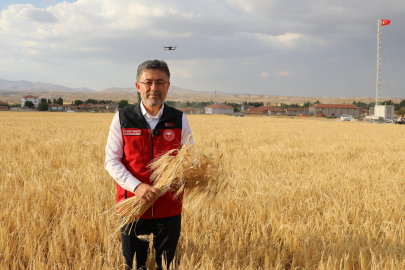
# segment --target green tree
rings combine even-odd
[[[79,105],[83,104],[83,101],[79,100],[75,100],[74,103],[75,106],[79,106]]]
[[[47,102],[46,98],[41,98],[40,103],[46,102],[45,103]]]
[[[34,109],[34,105],[33,102],[29,101],[26,101],[24,105],[24,107],[27,107],[32,109],[33,107]]]
[[[47,111],[48,109],[48,103],[46,102],[41,102],[38,106],[39,111]]]
[[[233,109],[234,113],[236,113],[240,111],[238,107],[235,106]]]
[[[309,101],[305,102],[304,103],[304,107],[307,108],[313,105],[314,104]]]
[[[401,108],[403,109],[398,110],[397,115],[402,115],[400,116],[405,115],[405,108]]]
[[[118,102],[119,109],[120,108],[124,108],[128,106],[128,101],[126,100],[122,100]]]
[[[57,102],[53,102],[60,105],[63,105],[63,98],[59,97],[56,101]]]
[[[49,98],[47,102],[49,104],[51,104],[51,100]]]

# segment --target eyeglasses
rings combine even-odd
[[[154,83],[157,87],[161,87],[167,83],[168,83],[170,82],[158,81],[148,81],[144,82],[137,82],[140,83],[144,84],[147,87],[151,87]]]

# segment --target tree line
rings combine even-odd
[[[212,100],[207,102],[183,101],[165,101],[166,104],[172,107],[179,108],[203,108],[210,105],[215,104]],[[316,102],[312,102],[308,101],[301,105],[297,103],[293,104],[280,103],[280,106],[278,103],[272,104],[283,109],[286,108],[307,108],[315,104],[322,104],[318,99]],[[41,98],[39,106],[39,110],[47,110],[50,104],[58,104],[63,105],[63,97],[55,98],[51,102],[51,99]],[[80,100],[72,101],[72,105],[77,106],[90,103],[95,104],[104,104],[115,103],[111,100],[104,100],[88,99],[84,101]],[[400,111],[399,114],[405,114],[405,99],[397,103],[390,100],[382,102],[383,105],[393,105],[395,111]],[[370,108],[375,106],[375,102],[366,103],[353,101],[352,104],[355,106],[369,110]],[[243,101],[242,104],[244,106],[252,106],[256,108],[262,106],[264,106],[264,102],[249,102]],[[222,103],[234,108],[234,111],[239,111],[241,104],[239,103],[230,103],[226,101]],[[124,108],[132,105],[126,100],[122,100],[117,103],[120,108]],[[34,104],[30,101],[26,101],[24,106],[30,108],[34,108]],[[19,104],[9,105],[6,106],[13,107],[19,107]],[[266,102],[266,106],[270,106],[273,105],[269,102]],[[140,102],[141,98],[138,92],[138,102]]]
[[[394,111],[397,111],[404,107],[405,107],[405,100],[402,100],[398,103],[396,103],[391,100],[387,101],[381,102],[382,105],[393,105],[394,107]],[[354,100],[352,104],[358,107],[364,108],[368,110],[369,110],[370,107],[374,107],[375,106],[375,102],[371,102],[367,104],[368,103],[360,102],[356,102]]]
[[[80,100],[75,100],[73,103],[73,100],[71,104],[75,106],[78,106],[82,104],[90,104],[88,103],[95,104],[109,104],[114,102],[111,100],[100,100],[92,99],[88,99],[84,101]]]

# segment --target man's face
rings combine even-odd
[[[167,96],[168,91],[170,84],[169,80],[165,72],[159,69],[146,69],[142,74],[138,82],[135,84],[141,96],[143,102],[147,105],[152,107],[161,105],[163,103]]]

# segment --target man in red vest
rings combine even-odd
[[[162,269],[163,259],[168,268],[173,259],[180,235],[183,194],[173,199],[175,193],[180,187],[172,186],[170,191],[161,196],[159,190],[153,187],[154,183],[150,171],[147,167],[153,160],[173,149],[180,149],[191,133],[190,126],[184,113],[174,108],[168,106],[164,103],[170,86],[170,74],[167,64],[160,60],[144,61],[138,68],[136,87],[142,98],[141,102],[123,109],[115,114],[110,129],[106,147],[106,157],[104,166],[117,183],[117,202],[130,197],[135,196],[146,202],[153,202],[153,204],[142,216],[136,225],[132,226],[131,230],[123,228],[121,234],[123,254],[126,262],[126,269],[132,269],[134,256],[136,253],[136,269],[146,269],[148,243],[140,240],[136,235],[146,235],[153,234],[153,243],[156,253],[156,261],[158,269]]]

